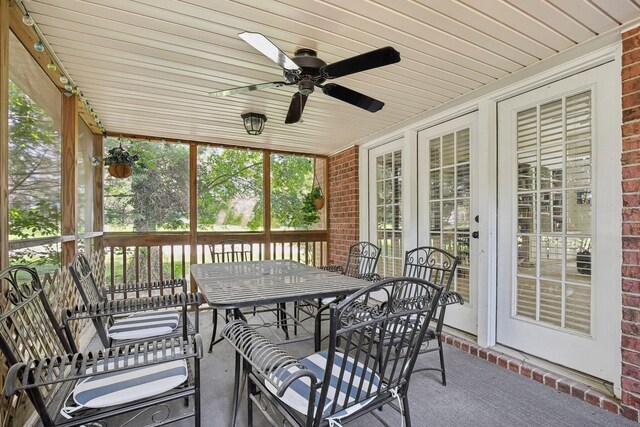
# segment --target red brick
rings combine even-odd
[[[622,311],[623,319],[624,321],[635,322],[640,322],[640,310],[635,310],[631,308],[625,307],[623,307]]]
[[[623,334],[634,335],[640,335],[640,325],[639,323],[629,322],[624,322],[623,320],[622,325],[622,332]]]
[[[640,51],[634,50],[626,52],[622,54],[622,62],[623,66],[634,64],[638,62],[640,62]]]
[[[622,189],[624,193],[636,193],[640,191],[640,179],[636,179],[632,180],[627,180],[622,182]]]
[[[623,276],[626,277],[640,277],[640,266],[626,266],[624,264],[621,270]]]
[[[635,92],[640,91],[640,78],[636,78],[634,79],[630,79],[622,83],[622,91],[623,95],[626,95]]]
[[[519,373],[520,371],[521,362],[512,359],[508,361],[508,369],[516,373]]]
[[[626,236],[622,238],[623,249],[640,249],[640,237],[630,236]],[[625,211],[623,208],[623,212]],[[634,277],[638,277],[640,276],[636,276]]]
[[[634,64],[623,67],[621,73],[621,77],[622,81],[625,81],[639,76],[640,74],[640,66],[639,68],[637,64]]]
[[[622,349],[622,361],[625,362],[635,365],[640,366],[640,353],[624,349]]]
[[[640,163],[640,151],[627,151],[622,153],[621,158],[621,162],[623,166],[636,165]],[[640,131],[640,122],[634,122],[623,126],[623,128],[628,127],[632,127]],[[634,132],[636,135],[640,132]],[[640,177],[637,174],[636,177]]]
[[[623,306],[630,307],[640,307],[640,296],[636,295],[628,294],[623,294],[622,301]]]
[[[626,363],[622,363],[622,376],[631,377],[629,378],[637,379],[635,380],[640,379],[640,367]]]
[[[636,208],[640,206],[640,194],[630,194],[626,193],[628,194],[623,194],[623,207],[630,208]]]
[[[480,350],[478,346],[476,345],[471,345],[469,351],[470,354],[476,356],[478,356],[479,350]]]
[[[625,40],[632,37],[640,32],[640,26],[639,26],[622,33],[622,39]]]
[[[592,390],[588,390],[585,394],[585,401],[595,406],[600,407],[601,407],[602,399],[602,395]]]
[[[638,421],[638,410],[635,409],[627,406],[622,405],[621,410],[621,414],[626,418],[636,422]]]
[[[626,109],[628,109],[640,105],[640,93],[636,92],[634,92],[629,94],[625,94],[622,98],[622,102],[623,114]],[[623,123],[629,121],[624,119],[624,113],[623,116]]]
[[[479,357],[482,359],[487,360],[487,357],[488,353],[486,349],[482,348],[480,348],[478,352]]]
[[[532,372],[532,368],[529,366],[524,364],[521,366],[520,373],[520,374],[526,377],[531,378]]]
[[[571,387],[571,395],[580,399],[583,400],[585,399],[585,393],[590,389],[584,384],[579,382],[575,382]]]
[[[601,407],[606,410],[613,413],[618,414],[620,410],[619,405],[615,402],[610,399],[605,397],[602,401]]]
[[[623,390],[622,395],[622,400],[621,400],[624,405],[632,407],[638,409],[640,409],[640,396],[637,395]]]
[[[533,379],[538,382],[543,383],[544,379],[544,371],[534,368],[532,372],[532,379]]]
[[[467,353],[469,352],[469,344],[465,342],[461,342],[460,349]]]
[[[628,151],[640,149],[640,136],[631,136],[623,139],[622,150],[624,151]],[[637,80],[640,81],[640,79]]]
[[[625,292],[640,293],[640,280],[631,278],[624,278],[622,281],[622,291]]]
[[[571,394],[571,385],[575,382],[564,378],[557,381],[557,390],[567,394]]]
[[[640,118],[640,107],[636,105],[635,105],[628,108],[623,109],[622,113],[622,117],[623,123],[630,121],[636,120],[636,119]]]
[[[621,380],[621,385],[622,389],[628,392],[635,393],[640,393],[640,381],[626,377],[622,377]]]
[[[497,362],[498,358],[496,354],[492,352],[489,352],[488,355],[487,360],[492,363],[497,364]]]
[[[556,388],[557,384],[557,382],[560,378],[554,374],[552,373],[548,373],[544,375],[543,384]]]
[[[634,166],[627,166],[622,168],[622,176],[623,180],[640,178],[640,166],[636,165],[632,165]]]

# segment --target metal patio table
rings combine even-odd
[[[233,310],[235,318],[241,317],[240,308],[274,304],[283,305],[288,302],[346,296],[370,284],[370,282],[289,260],[272,260],[268,261],[257,261],[199,264],[191,266],[191,274],[196,284],[209,306],[218,309],[228,309]],[[232,426],[235,424],[235,416],[238,403],[238,391],[240,366],[236,366],[234,386]],[[315,321],[315,349],[318,351],[320,346],[320,321]]]
[[[217,309],[229,309],[234,311],[236,318],[241,315],[240,308],[278,304],[282,305],[288,302],[336,297],[348,295],[366,286],[369,282],[311,266],[290,260],[270,260],[262,261],[199,264],[191,266],[191,274],[196,284],[210,306]]]

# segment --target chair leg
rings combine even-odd
[[[242,363],[242,356],[236,351],[235,358],[234,386],[233,392],[232,409],[232,419],[231,426],[235,427],[239,405],[240,395],[239,397],[240,389],[241,374],[240,372]]]
[[[217,330],[217,309],[213,308],[213,330],[210,344],[208,352],[211,353],[213,348],[216,336]]]
[[[403,408],[405,424],[406,427],[411,427],[411,422],[409,406],[409,401],[407,395],[405,394],[402,399],[403,403]]]
[[[439,350],[440,364],[442,376],[442,382],[443,386],[447,386],[446,385],[445,364],[444,359],[443,347],[442,342],[441,335],[438,335],[437,341],[438,341]]]
[[[256,393],[256,388],[253,382],[249,377],[248,372],[246,373],[247,377],[247,423],[248,427],[253,427],[253,404],[251,396]]]

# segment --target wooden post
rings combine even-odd
[[[8,221],[9,203],[8,197],[9,175],[8,169],[9,165],[9,141],[8,122],[9,100],[9,87],[8,87],[9,75],[9,0],[0,0],[0,269],[6,268],[9,264],[9,243]]]
[[[93,181],[93,224],[91,232],[104,232],[104,214],[103,191],[104,167],[101,165],[94,168]],[[102,156],[104,140],[103,136],[98,134],[93,134],[93,156]],[[104,244],[102,235],[95,238],[94,241],[93,250],[102,252],[104,249]]]
[[[74,239],[62,242],[62,265],[68,265],[77,251],[76,231],[77,201],[77,157],[78,135],[78,112],[76,96],[62,96],[62,107],[62,163],[61,167],[62,189],[61,187],[62,210],[61,233],[63,237],[68,236]]]
[[[270,171],[271,167],[271,150],[263,150],[263,189],[264,211],[264,220],[263,218],[265,241],[264,260],[271,260],[271,184],[271,175]]]
[[[197,167],[198,145],[194,142],[190,142],[190,159],[189,176],[190,184],[189,188],[190,196],[190,208],[189,212],[190,220],[190,265],[197,264],[197,251],[198,247],[197,242],[198,209],[197,198]],[[197,292],[195,285],[195,281],[191,279],[191,292]]]

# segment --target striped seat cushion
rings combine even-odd
[[[116,320],[113,325],[109,328],[108,333],[109,337],[116,340],[131,339],[142,339],[167,334],[172,332],[178,327],[180,316],[178,311],[172,310],[170,311],[149,311],[137,313],[127,317]]]
[[[160,394],[175,388],[187,380],[188,374],[187,362],[182,359],[168,362],[144,366],[137,368],[109,373],[102,375],[85,378],[77,383],[73,392],[74,401],[81,407],[100,408],[131,402]],[[129,358],[133,362],[133,355]],[[113,366],[113,361],[108,364]],[[144,357],[139,354],[139,358]]]
[[[360,400],[369,392],[375,394],[381,384],[379,376],[359,362],[355,366],[353,357],[347,356],[345,372],[339,385],[339,377],[345,355],[337,351],[332,368],[333,375],[330,382],[326,403],[323,409],[323,415],[338,419],[357,411],[371,401],[373,397],[369,398],[347,408],[343,408],[345,394],[348,390],[352,375],[355,375],[349,394],[348,404],[354,403],[357,395]],[[292,383],[280,399],[288,406],[303,414],[307,414],[310,385],[308,378],[300,378]],[[327,364],[327,350],[312,355],[300,360],[300,363],[313,372],[319,380],[323,379]],[[290,374],[300,369],[292,365],[291,367],[274,372],[271,380],[279,385]],[[265,386],[276,396],[278,391],[270,381],[265,380]],[[335,414],[329,413],[337,395],[338,403]],[[315,401],[316,411],[319,402]],[[315,399],[319,400],[319,392]]]

